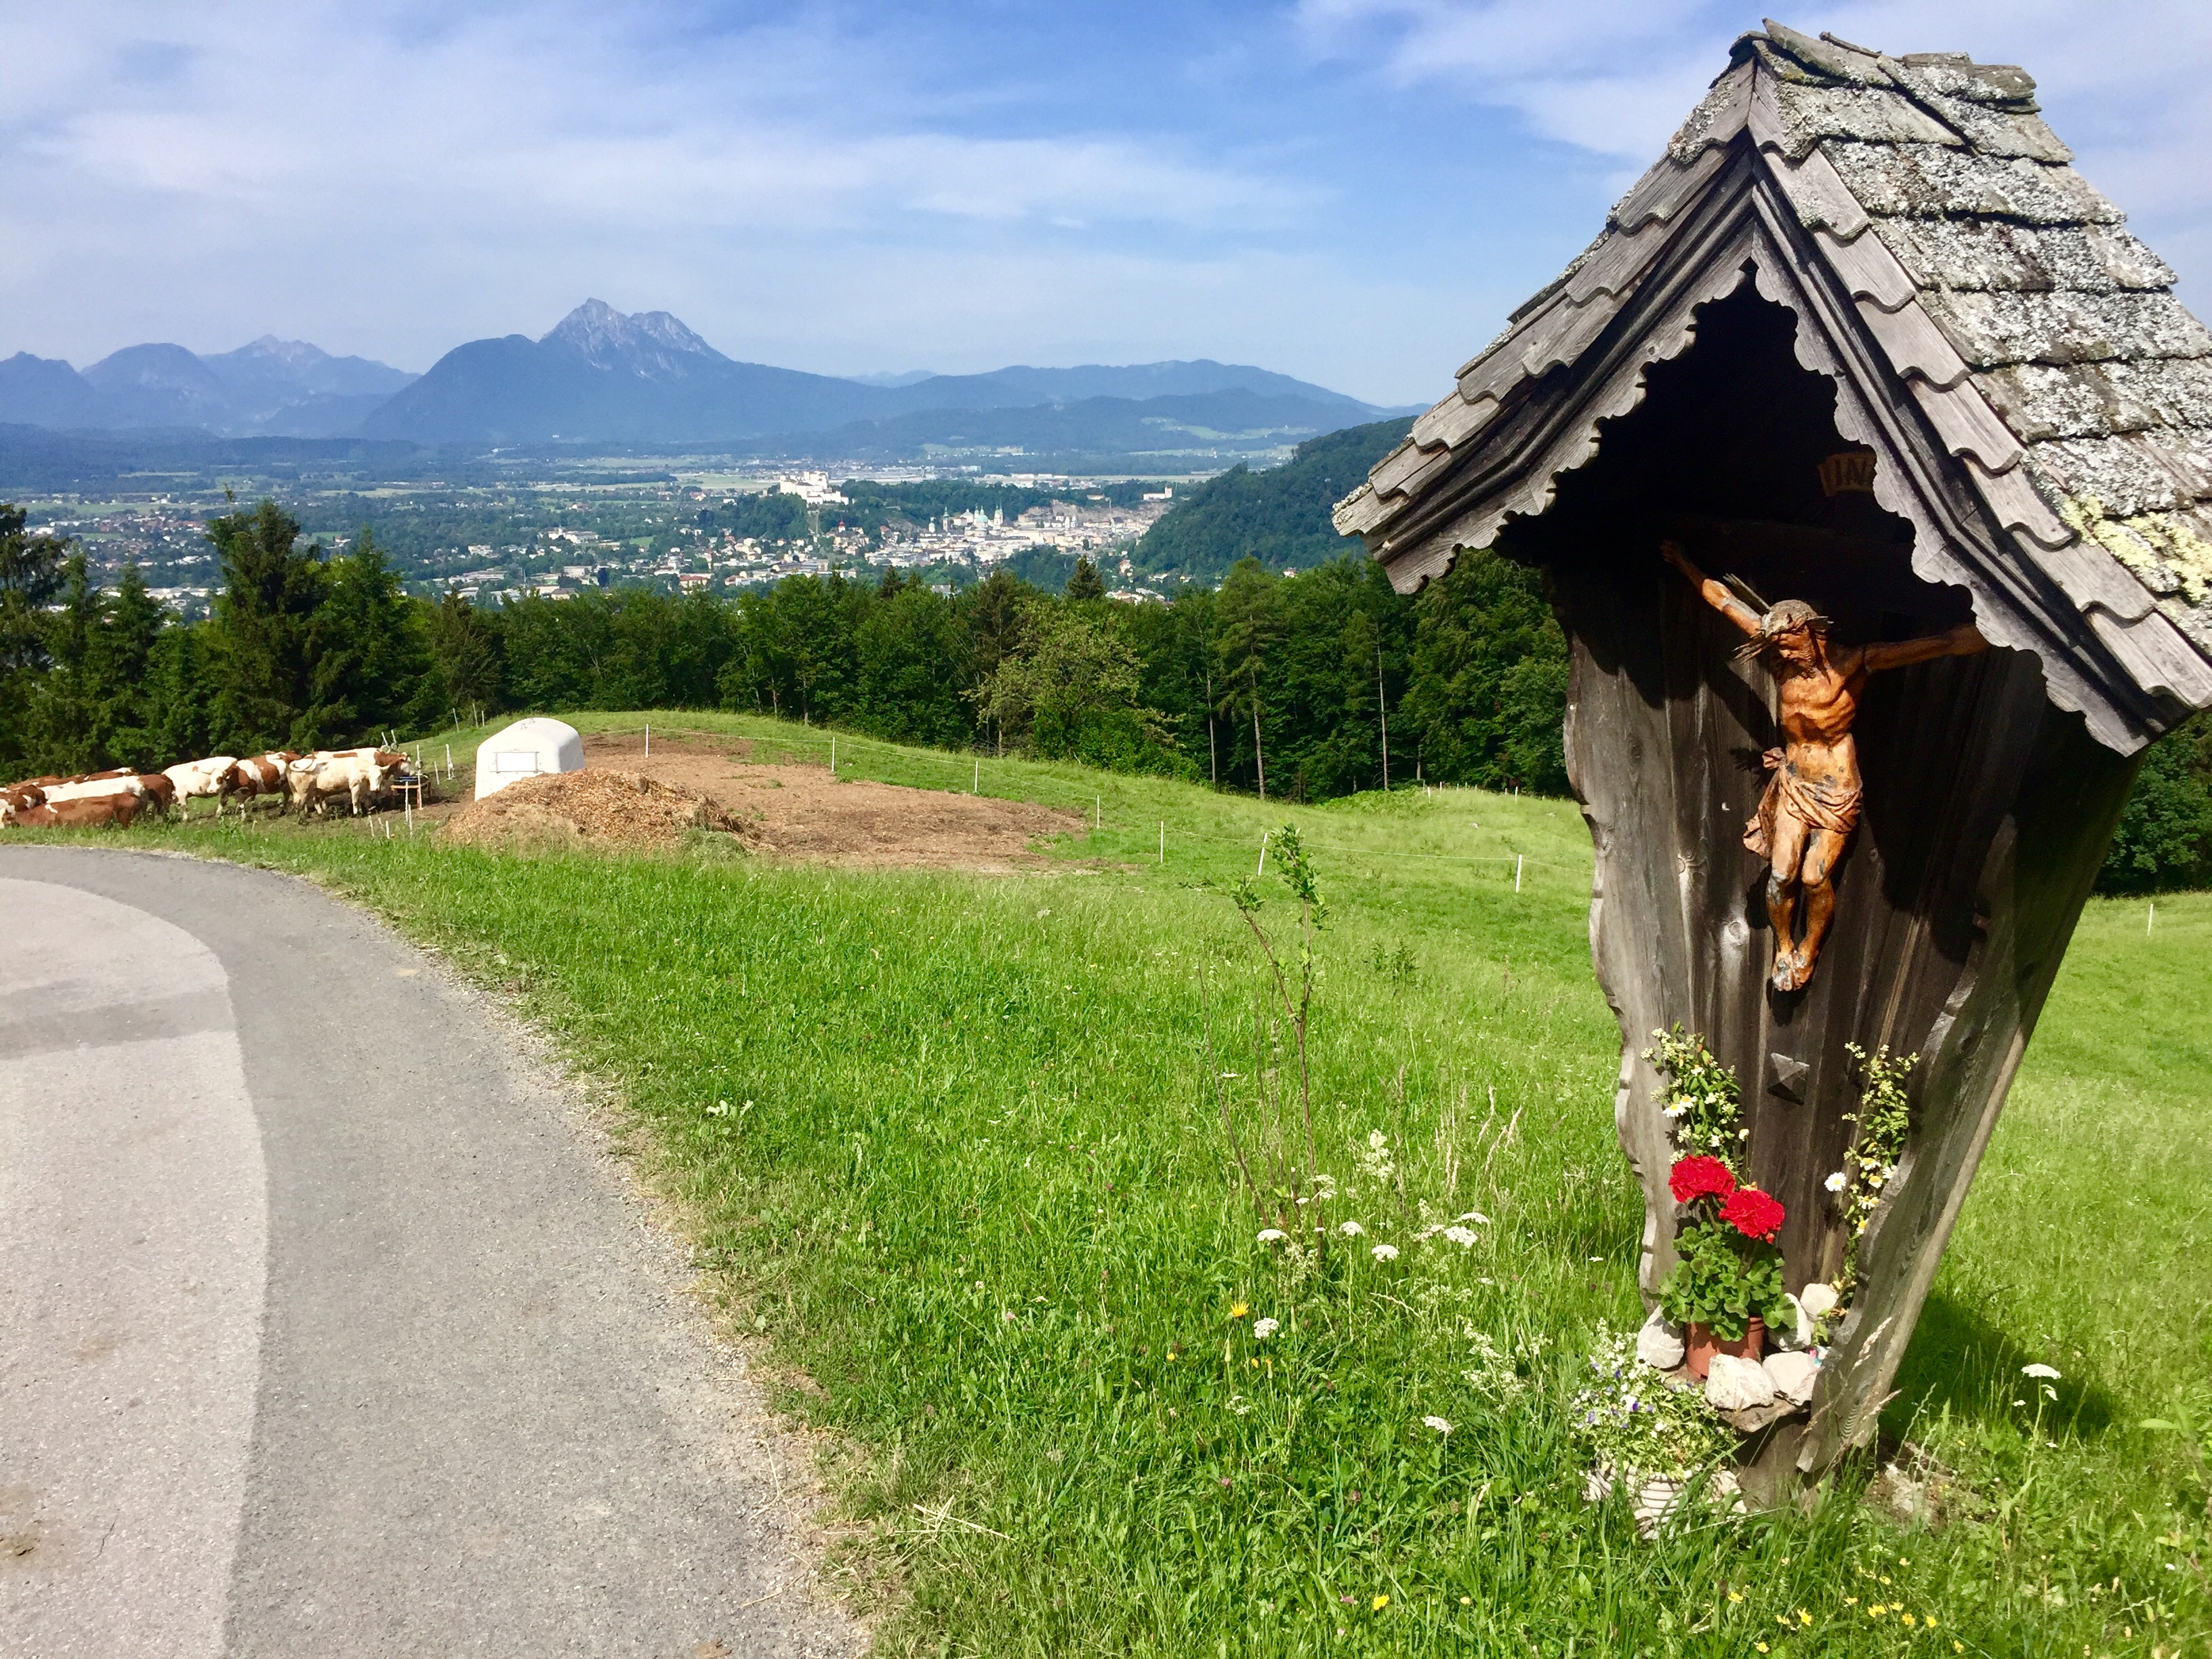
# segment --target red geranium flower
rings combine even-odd
[[[1770,1241],[1786,1219],[1784,1206],[1757,1188],[1745,1187],[1735,1191],[1721,1210],[1721,1219],[1735,1226],[1741,1233],[1755,1240]]]
[[[1726,1199],[1737,1189],[1734,1176],[1719,1159],[1708,1156],[1695,1156],[1679,1160],[1670,1171],[1669,1188],[1677,1201],[1686,1204],[1707,1195]]]

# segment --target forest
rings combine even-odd
[[[1114,603],[1087,561],[1053,594],[1002,569],[951,595],[911,578],[800,577],[729,598],[623,588],[480,610],[454,594],[434,604],[411,596],[368,529],[331,557],[273,501],[209,523],[221,577],[210,617],[186,624],[166,613],[133,568],[104,591],[67,541],[26,533],[21,509],[0,506],[0,776],[160,765],[205,754],[333,746],[391,732],[417,736],[501,712],[634,708],[753,709],[909,743],[1065,758],[1305,802],[1425,781],[1563,794],[1567,651],[1536,574],[1487,554],[1471,554],[1417,596],[1397,595],[1375,564],[1342,556],[1287,577],[1244,556],[1217,588],[1194,586],[1165,605]],[[2106,890],[2155,890],[2212,878],[2212,729],[2201,720],[2152,747],[2103,875]]]

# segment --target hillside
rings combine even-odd
[[[1403,438],[1412,422],[1405,416],[1337,431],[1300,443],[1291,462],[1258,472],[1240,465],[1194,489],[1152,528],[1140,542],[1134,563],[1145,572],[1179,572],[1196,579],[1218,580],[1242,558],[1250,556],[1273,570],[1310,568],[1358,547],[1337,535],[1328,520],[1331,507],[1364,479],[1370,468]]]
[[[1942,1525],[1905,1527],[1850,1472],[1826,1503],[1640,1540],[1626,1501],[1587,1502],[1578,1389],[1598,1325],[1634,1326],[1641,1210],[1612,1125],[1619,1033],[1589,969],[1589,838],[1571,804],[1441,789],[1291,808],[1164,781],[837,736],[838,777],[1036,803],[1090,826],[1038,847],[1048,870],[1018,877],[828,869],[717,844],[660,858],[510,857],[332,824],[142,828],[119,839],[296,870],[368,903],[548,1028],[576,1069],[602,1080],[646,1166],[677,1200],[704,1296],[764,1346],[809,1423],[838,1437],[846,1541],[832,1585],[887,1592],[880,1651],[1133,1654],[1649,1653],[1857,1656],[2200,1651],[2206,1634],[2204,1479],[2190,1431],[2203,1370],[2191,1310],[2212,1296],[2196,1217],[2212,1160],[2197,1126],[2212,1074],[2203,1026],[2212,896],[2163,899],[2150,935],[2141,904],[2095,902],[2086,910],[1883,1416],[1884,1448],[1907,1436],[1947,1473]],[[1303,1154],[1296,1091],[1271,1121],[1248,1073],[1273,1068],[1262,967],[1226,888],[1286,821],[1304,837],[1328,902],[1312,1024],[1314,1125],[1331,1238],[1304,1261],[1267,1243],[1236,1162]],[[750,717],[652,714],[656,750],[686,730],[754,763],[825,766],[831,733]],[[1296,950],[1274,842],[1257,922]],[[569,715],[587,733],[639,731],[643,713]],[[441,735],[462,761],[485,731]]]

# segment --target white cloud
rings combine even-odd
[[[775,264],[796,270],[959,245],[1018,233],[1030,241],[1251,234],[1289,225],[1314,199],[1298,181],[1115,133],[975,134],[934,124],[871,45],[763,30],[683,41],[653,38],[626,14],[580,7],[491,13],[428,27],[405,9],[229,7],[194,13],[190,50],[165,49],[158,37],[179,20],[169,9],[118,7],[69,17],[0,10],[0,55],[46,69],[0,85],[0,228],[17,247],[0,266],[0,312],[10,315],[14,345],[94,356],[148,327],[162,335],[197,324],[201,348],[273,325],[350,337],[418,367],[466,330],[536,331],[613,273],[659,264],[635,301]],[[693,321],[709,333],[742,305],[728,298]],[[544,272],[562,299],[516,305]],[[298,295],[302,286],[365,307],[354,313]],[[942,296],[957,305],[976,285],[972,271]],[[278,299],[297,322],[264,320]]]
[[[1825,31],[1883,52],[1965,51],[1982,62],[2021,64],[2036,76],[2048,119],[2077,151],[2080,170],[2136,218],[2137,227],[2185,276],[2212,274],[2212,173],[2202,161],[2212,146],[2212,8],[2197,0],[2137,0],[2124,8],[2084,0],[1849,0],[1819,5],[1783,21],[1809,33]],[[1317,50],[1366,64],[1384,84],[1517,112],[1533,132],[1640,167],[1656,153],[1725,61],[1729,43],[1750,21],[1708,0],[1659,0],[1629,7],[1607,0],[1302,0],[1299,20]]]

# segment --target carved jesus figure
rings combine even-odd
[[[1662,554],[1710,604],[1749,637],[1737,654],[1766,656],[1778,676],[1784,747],[1765,751],[1762,760],[1770,775],[1762,799],[1742,837],[1747,849],[1770,860],[1765,902],[1776,942],[1771,984],[1778,991],[1796,991],[1808,982],[1836,905],[1832,878],[1858,821],[1863,784],[1851,729],[1868,676],[1874,672],[1984,650],[1987,644],[1970,623],[1935,635],[1905,641],[1832,648],[1827,639],[1828,621],[1802,600],[1783,600],[1759,614],[1722,582],[1705,577],[1674,542],[1662,542]],[[1803,929],[1795,932],[1801,896]]]

